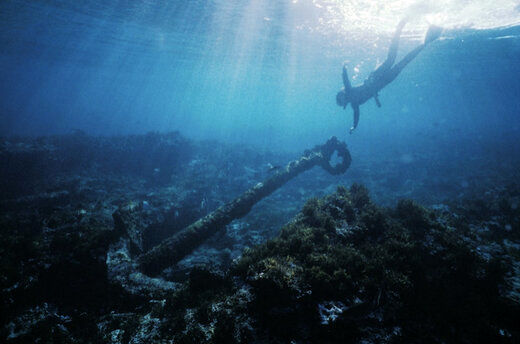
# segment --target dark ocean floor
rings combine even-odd
[[[455,148],[446,157],[418,153],[395,161],[358,159],[354,151],[352,167],[342,176],[330,176],[317,167],[295,178],[255,206],[246,217],[234,221],[174,266],[155,276],[146,276],[134,265],[135,257],[264,180],[299,154],[268,152],[215,142],[193,142],[176,133],[118,137],[92,137],[80,132],[71,135],[35,138],[8,138],[0,141],[0,338],[7,343],[469,343],[520,343],[520,204],[519,163],[495,157],[466,158]],[[113,214],[124,209],[128,219],[115,228]]]

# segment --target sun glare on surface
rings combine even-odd
[[[472,0],[387,0],[383,1],[365,0],[292,0],[293,7],[297,11],[305,13],[306,19],[301,19],[301,27],[313,23],[312,17],[317,17],[314,27],[309,27],[310,30],[326,33],[353,33],[388,34],[392,33],[397,22],[402,18],[407,16],[411,17],[411,22],[407,29],[410,36],[423,31],[428,24],[440,25],[447,29],[486,29],[511,26],[520,24],[520,7],[517,0]],[[315,14],[310,14],[312,7]]]

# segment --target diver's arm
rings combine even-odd
[[[376,103],[379,108],[381,107],[381,104],[378,97],[378,93],[376,92],[374,96],[374,99]]]
[[[342,73],[343,83],[346,91],[352,88],[350,81],[348,77],[348,75],[347,70],[345,65],[343,65],[343,69]]]
[[[353,125],[350,129],[350,133],[351,135],[356,128],[357,126],[358,125],[360,112],[359,105],[356,105],[352,104],[352,107],[354,111],[354,120]]]

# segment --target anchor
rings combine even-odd
[[[245,216],[255,204],[272,193],[299,174],[319,165],[330,174],[337,175],[344,173],[349,167],[351,163],[351,157],[346,145],[335,137],[331,137],[325,144],[316,146],[310,150],[306,150],[300,159],[289,162],[285,168],[281,169],[265,181],[257,184],[232,201],[224,205],[164,240],[147,252],[137,257],[137,266],[145,275],[154,276],[158,274],[164,269],[175,264],[189,254],[206,240],[234,220]],[[335,151],[342,161],[332,167],[330,160]],[[117,210],[113,217],[118,222]]]

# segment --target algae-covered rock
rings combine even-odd
[[[519,343],[520,257],[520,190],[517,184],[507,185],[495,178],[504,171],[486,172],[487,183],[463,188],[468,201],[443,189],[420,187],[420,183],[404,183],[395,164],[385,161],[371,166],[354,165],[345,178],[369,182],[372,195],[361,185],[338,189],[330,196],[310,199],[303,207],[303,199],[332,193],[340,179],[330,180],[319,168],[305,173],[254,207],[249,216],[231,224],[183,262],[153,279],[136,270],[135,253],[143,252],[275,172],[262,170],[268,162],[278,163],[294,158],[283,154],[267,154],[248,148],[189,142],[176,135],[160,134],[114,138],[95,138],[77,134],[70,136],[14,141],[0,146],[1,195],[0,212],[0,342],[21,343],[333,343]],[[411,200],[400,200],[394,208],[383,208],[375,204],[394,204],[397,195],[413,195],[414,199],[430,199],[438,203],[431,210]],[[442,183],[450,187],[458,179],[434,169],[423,176],[431,183]],[[112,214],[119,209],[125,211],[114,225]]]
[[[518,266],[520,253],[515,230],[494,230],[488,218],[476,219],[461,211],[453,213],[448,205],[432,211],[408,200],[399,201],[395,208],[380,208],[371,201],[367,188],[354,184],[350,189],[339,187],[336,192],[323,198],[310,198],[299,214],[271,240],[245,250],[229,270],[211,270],[206,266],[189,270],[186,281],[174,284],[161,278],[153,279],[133,273],[129,239],[114,240],[121,234],[108,228],[95,230],[80,220],[79,225],[30,234],[30,220],[23,236],[11,237],[5,247],[24,249],[20,254],[3,254],[9,260],[2,271],[7,274],[2,293],[5,299],[3,335],[11,342],[21,342],[46,337],[65,342],[102,342],[117,343],[162,342],[185,343],[352,343],[515,343],[519,339]],[[34,258],[40,261],[41,273],[32,273],[38,280],[24,280],[17,269],[7,269],[19,258],[24,265]],[[118,274],[113,266],[129,268],[131,273]],[[514,219],[507,214],[502,218],[516,226]],[[8,301],[28,297],[26,304]],[[114,284],[120,275],[131,278]],[[25,284],[13,286],[7,282],[17,280]],[[126,284],[134,287],[121,290],[116,286]],[[140,291],[143,286],[157,293]]]
[[[483,259],[466,235],[466,229],[457,228],[455,220],[422,207],[411,201],[401,201],[395,209],[379,208],[370,201],[367,189],[355,184],[350,190],[340,187],[337,192],[322,199],[311,199],[295,219],[283,228],[279,236],[261,245],[246,250],[226,278],[234,281],[233,286],[215,288],[211,278],[207,277],[206,287],[188,292],[189,299],[198,301],[183,305],[190,315],[175,323],[183,333],[193,333],[195,324],[210,326],[200,330],[198,342],[214,342],[214,333],[227,328],[227,342],[241,342],[235,335],[238,319],[247,319],[247,338],[253,338],[258,342],[283,343],[291,342],[370,343],[441,343],[512,342],[519,337],[518,326],[513,320],[520,315],[518,304],[503,292],[508,287],[504,279],[510,269],[506,260],[495,257],[489,260]],[[214,304],[227,304],[227,317],[218,316]],[[235,296],[245,289],[250,297],[240,304]]]

